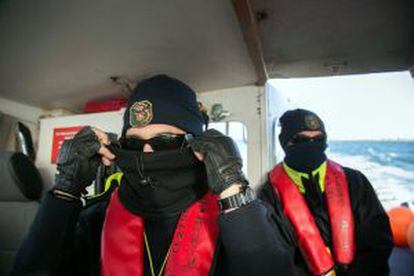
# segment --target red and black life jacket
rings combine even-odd
[[[325,181],[325,196],[327,203],[331,228],[333,257],[322,238],[312,215],[303,196],[294,182],[287,174],[282,164],[278,164],[270,173],[270,181],[275,191],[280,197],[283,207],[284,214],[288,217],[295,231],[300,249],[307,263],[313,274],[320,275],[331,271],[335,264],[344,265],[350,265],[354,259],[355,252],[354,223],[353,215],[351,207],[347,180],[343,168],[338,164],[332,161],[328,160]]]
[[[182,213],[178,221],[174,234],[164,273],[167,276],[175,275],[186,276],[202,276],[209,275],[213,260],[218,234],[217,217],[219,213],[216,196],[209,193],[189,207],[186,211]],[[144,272],[144,241],[143,237],[144,227],[144,220],[140,217],[129,212],[121,203],[119,199],[117,189],[113,193],[107,210],[101,238],[101,275],[108,276],[129,276],[133,275],[142,276]]]

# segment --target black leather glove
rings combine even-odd
[[[204,132],[202,136],[194,138],[190,143],[190,147],[196,152],[202,153],[204,156],[204,162],[206,167],[209,187],[215,194],[219,194],[233,184],[240,184],[244,186],[249,184],[242,171],[242,160],[237,146],[231,138],[226,136],[214,129],[211,129]]]
[[[97,136],[90,126],[87,126],[82,129],[75,135],[73,139],[64,141],[64,142],[60,150],[57,162],[57,173],[55,177],[55,181],[54,190],[62,191],[76,197],[80,197],[82,193],[86,192],[85,188],[91,185],[96,176],[98,167],[101,161],[101,157],[98,153],[101,146]]]

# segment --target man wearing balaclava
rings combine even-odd
[[[388,218],[368,180],[361,172],[345,167],[327,158],[325,151],[327,147],[327,134],[322,120],[313,112],[301,109],[297,109],[285,112],[280,119],[281,131],[279,138],[280,143],[285,153],[284,161],[276,165],[269,174],[269,179],[264,188],[264,198],[272,204],[275,209],[280,225],[290,233],[290,238],[287,239],[295,250],[295,265],[306,275],[389,275],[388,259],[393,245]]]
[[[14,269],[14,276],[35,273],[50,275],[115,275],[120,276],[141,275],[273,275],[278,272],[284,275],[294,275],[293,254],[271,216],[271,206],[257,199],[242,171],[242,162],[237,147],[231,139],[215,130],[203,131],[204,120],[199,110],[194,91],[184,83],[162,74],[145,80],[138,84],[131,96],[125,113],[121,139],[117,140],[115,136],[87,126],[71,140],[64,142],[58,160],[54,187],[45,197],[29,234],[19,251]],[[107,166],[114,164],[121,170],[107,179],[104,193],[86,201],[82,196],[86,187],[92,183],[100,162]]]

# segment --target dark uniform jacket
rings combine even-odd
[[[29,233],[18,252],[12,275],[100,275],[100,245],[101,233],[109,196],[103,198],[83,209],[80,203],[57,198],[49,192],[44,199]],[[280,230],[274,222],[273,211],[269,205],[259,200],[255,200],[250,204],[232,212],[220,215],[218,219],[220,241],[216,250],[211,275],[276,275],[294,275],[293,251],[287,244],[285,238],[281,238]],[[146,229],[155,261],[156,274],[160,268],[156,265],[162,262],[167,248],[175,228],[175,221],[170,221],[146,223]],[[145,256],[144,270],[146,275],[150,275],[147,256]]]
[[[344,168],[349,187],[351,206],[353,212],[355,224],[356,254],[355,262],[346,270],[339,271],[339,274],[348,275],[389,275],[388,259],[391,253],[393,246],[392,236],[388,217],[377,197],[371,185],[365,176],[361,172],[348,168]],[[331,247],[331,238],[330,223],[324,194],[313,192],[311,188],[317,187],[318,180],[316,176],[312,181],[301,178],[306,189],[305,198],[309,208],[314,218],[325,244]],[[275,209],[279,222],[287,231],[290,236],[287,240],[295,250],[295,263],[299,271],[305,274],[310,274],[305,262],[293,237],[293,229],[285,215],[284,217],[282,206],[269,181],[263,187],[263,199],[271,204]]]

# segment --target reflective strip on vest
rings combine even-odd
[[[109,190],[111,186],[113,181],[116,181],[118,186],[120,185],[123,174],[122,172],[118,172],[111,175],[106,179],[105,183],[104,192],[108,191]]]

